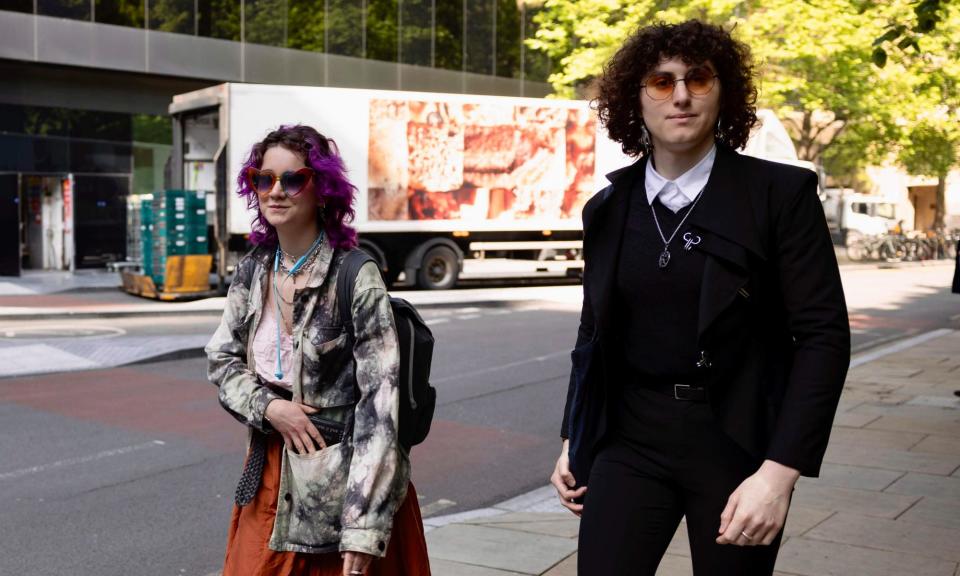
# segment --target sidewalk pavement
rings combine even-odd
[[[960,332],[944,328],[857,356],[852,362],[820,478],[802,478],[796,489],[777,565],[777,576],[960,576],[960,399],[953,394],[960,386]],[[575,576],[578,519],[561,507],[552,488],[548,486],[488,508],[424,520],[434,576],[511,576],[522,575]],[[681,525],[658,571],[658,576],[686,576],[692,574],[685,528]]]

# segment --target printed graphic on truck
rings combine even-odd
[[[582,207],[595,191],[595,151],[597,127],[595,117],[586,107],[577,109],[500,103],[475,103],[374,98],[370,100],[368,159],[368,221],[439,220],[464,222],[579,219]]]

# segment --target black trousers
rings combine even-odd
[[[707,403],[676,400],[660,392],[629,386],[618,404],[614,430],[598,454],[588,480],[579,537],[578,575],[583,576],[653,576],[682,518],[686,517],[694,575],[699,576],[770,576],[773,572],[782,532],[771,545],[743,547],[716,544],[721,516],[730,495],[744,479],[756,472],[761,463],[753,458],[720,430]]]

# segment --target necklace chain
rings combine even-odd
[[[695,198],[689,209],[668,239],[664,234],[661,227],[652,202],[650,204],[651,212],[659,234],[664,244],[664,249],[659,258],[659,267],[662,269],[666,268],[669,263],[671,256],[669,249],[669,245],[683,226],[687,219],[693,211],[703,194],[704,189],[702,189]]]
[[[280,249],[282,257],[280,260],[279,265],[280,269],[288,275],[295,277],[306,271],[311,269],[315,263],[319,253],[319,244],[313,248],[307,261],[295,272],[291,274],[290,269],[286,264],[286,260],[289,259],[294,262],[298,261],[300,257],[296,257],[288,253],[281,248]]]

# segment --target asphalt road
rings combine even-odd
[[[113,369],[0,380],[0,574],[73,575],[208,575],[220,567],[234,488],[243,458],[244,429],[218,407],[215,388],[204,380],[205,361],[196,358]],[[488,505],[544,485],[559,448],[559,424],[578,314],[573,306],[533,302],[515,305],[431,309],[424,312],[437,337],[433,379],[441,398],[431,437],[414,451],[414,478],[425,514],[446,513]],[[856,348],[941,327],[960,327],[960,297],[948,294],[945,280],[952,269],[943,267],[896,270],[867,270],[844,274]],[[97,323],[121,327],[126,333],[182,333],[213,329],[216,319],[103,319]]]

